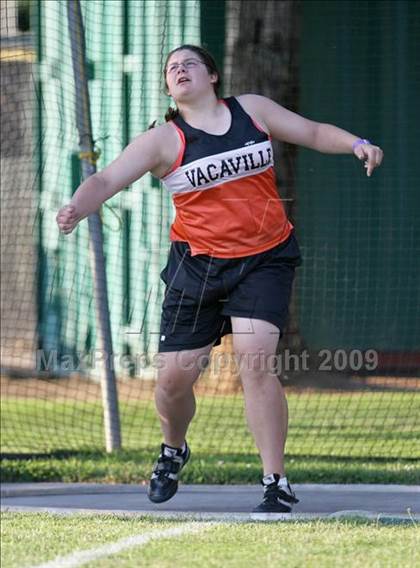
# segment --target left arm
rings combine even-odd
[[[359,159],[364,161],[368,176],[372,174],[373,169],[381,164],[383,157],[383,151],[379,147],[369,143],[355,143],[359,141],[359,137],[333,125],[311,121],[297,114],[290,111],[268,98],[257,95],[241,95],[238,100],[247,112],[253,116],[266,128],[273,138],[282,141],[303,146],[324,153],[353,154]]]

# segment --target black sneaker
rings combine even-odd
[[[291,488],[289,483],[285,486],[279,486],[278,483],[280,477],[277,473],[270,476],[266,476],[262,482],[264,489],[264,498],[260,505],[253,509],[253,512],[268,513],[290,513],[293,505],[299,502]]]
[[[166,501],[173,497],[177,491],[178,487],[178,475],[181,470],[188,461],[190,457],[190,451],[186,442],[186,448],[184,452],[180,449],[170,447],[163,443],[161,446],[161,452],[153,470],[148,491],[148,496],[151,501],[155,503],[161,503]]]

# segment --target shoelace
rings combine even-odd
[[[182,462],[178,461],[179,457],[176,458],[163,455],[159,457],[153,472],[159,476],[157,477],[164,477],[171,473],[176,474],[179,472]]]
[[[290,493],[278,486],[273,484],[273,486],[269,485],[270,486],[265,486],[264,491],[264,496],[263,500],[266,502],[277,502],[277,498],[279,497],[284,500],[291,503],[298,503],[298,500],[293,492]]]

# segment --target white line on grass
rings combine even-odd
[[[116,554],[131,548],[145,545],[151,541],[181,536],[185,534],[189,534],[199,532],[216,525],[216,523],[188,523],[187,525],[161,530],[148,532],[131,536],[106,545],[91,549],[77,551],[67,556],[60,556],[51,561],[34,566],[32,568],[75,568],[100,558]]]

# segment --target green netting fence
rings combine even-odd
[[[296,228],[303,255],[294,290],[289,325],[278,352],[279,375],[288,392],[291,424],[287,448],[289,455],[407,458],[419,457],[420,315],[419,301],[420,213],[418,142],[420,67],[415,47],[420,29],[419,2],[305,1],[169,0],[81,0],[87,78],[94,147],[99,153],[98,170],[112,161],[132,138],[163,117],[170,101],[163,90],[162,69],[166,53],[182,43],[202,44],[213,52],[221,69],[224,96],[256,91],[313,120],[332,123],[373,140],[385,149],[385,165],[368,180],[358,162],[348,156],[323,155],[276,142],[278,188]],[[2,219],[2,451],[7,454],[44,453],[66,450],[100,450],[105,447],[104,416],[101,388],[105,354],[99,346],[87,221],[68,237],[59,234],[54,216],[81,183],[82,165],[75,109],[80,92],[75,85],[66,0],[7,1],[1,7],[2,126],[1,131]],[[170,198],[149,174],[115,196],[101,212],[113,351],[112,364],[117,386],[123,449],[156,449],[161,438],[153,401],[160,308],[164,290],[159,275],[166,261],[173,210]],[[240,382],[228,338],[214,351],[211,363],[197,385],[198,409],[189,441],[203,452],[257,453],[245,424]]]

